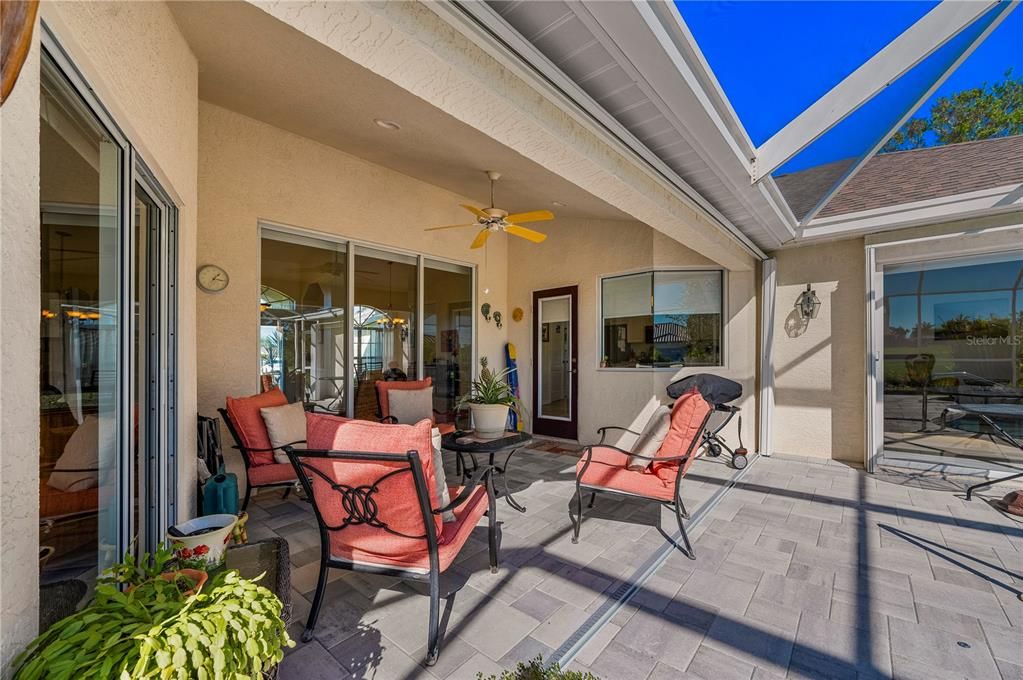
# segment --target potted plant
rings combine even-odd
[[[588,672],[572,671],[566,671],[561,669],[559,664],[555,663],[549,665],[545,664],[541,656],[537,656],[527,663],[519,662],[514,670],[505,670],[499,675],[484,676],[483,673],[477,673],[477,680],[600,680],[596,676]]]
[[[495,372],[488,367],[488,359],[482,356],[480,360],[481,370],[478,378],[472,381],[469,392],[459,400],[459,407],[468,406],[471,412],[476,434],[481,439],[496,439],[504,434],[510,408],[518,413],[518,400],[513,390],[505,380],[512,369],[505,369]]]
[[[155,554],[143,553],[137,561],[129,551],[121,562],[112,566],[98,579],[98,583],[111,585],[115,588],[124,587],[126,592],[131,592],[148,581],[158,579],[175,584],[184,597],[193,595],[209,580],[203,563],[186,561],[165,546],[160,546]]]
[[[97,585],[94,598],[85,608],[53,625],[35,640],[14,660],[14,680],[45,678],[82,680],[116,678],[222,678],[236,680],[271,675],[283,656],[284,647],[294,646],[281,617],[282,602],[269,590],[231,570],[222,570],[200,586],[183,570],[176,570],[169,550],[163,549],[154,556],[145,555],[137,561],[129,557],[106,572]]]

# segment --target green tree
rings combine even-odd
[[[892,136],[881,151],[889,152],[1023,134],[1023,78],[1014,77],[1010,68],[1001,80],[992,84],[984,83],[979,87],[960,91],[936,100],[926,117],[913,117]]]

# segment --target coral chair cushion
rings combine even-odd
[[[595,446],[592,451],[588,466],[586,455],[582,457],[577,465],[577,477],[581,472],[580,484],[615,490],[657,500],[670,501],[674,499],[674,475],[670,479],[665,479],[649,470],[636,471],[626,468],[630,455],[614,448]]]
[[[712,408],[695,387],[680,396],[671,410],[671,425],[668,433],[657,452],[656,457],[669,457],[685,455],[695,440],[702,435],[706,417]],[[666,467],[678,468],[679,461],[662,462],[655,460],[650,468],[656,474]],[[695,455],[684,461],[681,471],[684,475],[695,458]]]
[[[271,390],[257,395],[241,398],[227,397],[226,408],[243,446],[248,449],[271,449],[271,443],[260,409],[286,405],[288,402],[286,397],[277,386]],[[255,451],[250,454],[250,465],[266,465],[275,463],[272,451]]]
[[[351,555],[359,561],[380,562],[399,560],[426,548],[426,527],[412,473],[407,463],[305,458],[303,463],[316,471],[305,471],[312,483],[314,502],[328,530],[331,552],[338,556]],[[390,425],[358,420],[345,422],[317,417],[309,422],[307,441],[310,449],[355,452],[398,453],[417,452],[422,466],[430,508],[439,507],[434,479],[430,421],[424,419],[415,425]],[[443,523],[438,515],[431,518],[437,536],[443,534]],[[353,506],[366,517],[351,514],[343,502]],[[346,491],[351,495],[347,502],[343,495]]]
[[[421,390],[432,387],[433,383],[431,376],[418,381],[386,381],[380,380],[375,383],[381,418],[385,418],[390,417],[389,390]],[[429,418],[433,419],[431,406]]]
[[[254,466],[250,467],[248,471],[248,481],[253,487],[284,483],[298,480],[293,466],[289,463],[277,463]]]

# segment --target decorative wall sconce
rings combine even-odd
[[[811,284],[807,283],[805,291],[801,292],[795,304],[799,312],[800,316],[804,321],[808,321],[817,317],[822,303],[811,288]]]

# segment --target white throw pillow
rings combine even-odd
[[[396,419],[398,424],[415,424],[424,419],[432,420],[433,406],[433,386],[425,388],[412,390],[400,389],[388,390],[388,405],[389,415]]]
[[[98,485],[99,451],[113,451],[115,443],[112,419],[104,419],[103,424],[96,415],[88,415],[72,434],[65,446],[47,482],[49,487],[68,492],[82,491]]]
[[[265,424],[271,445],[275,448],[290,444],[295,449],[306,449],[307,425],[304,407],[301,401],[281,406],[261,408],[260,412]],[[274,450],[273,455],[276,463],[290,463],[287,454],[282,450]]]
[[[441,448],[441,434],[438,428],[432,428],[433,454],[433,464],[436,492],[440,502],[440,507],[446,507],[451,501],[446,479]],[[455,514],[452,509],[441,514],[443,522],[452,522],[456,520]]]
[[[653,458],[670,430],[671,420],[671,407],[662,405],[654,411],[635,443],[631,449],[632,453]],[[630,456],[627,465],[628,470],[641,471],[647,468],[652,461],[648,459]]]

